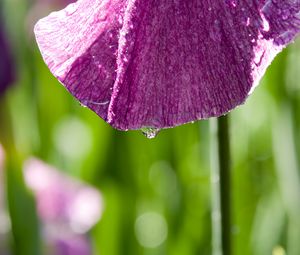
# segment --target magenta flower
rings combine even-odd
[[[35,193],[37,201],[38,214],[44,223],[49,224],[57,228],[63,228],[69,232],[80,233],[86,233],[91,227],[95,225],[100,218],[102,213],[102,198],[99,192],[95,189],[65,175],[55,169],[36,159],[26,161],[24,174],[26,183]]]
[[[6,204],[6,196],[5,192],[6,192],[5,182],[4,165],[5,157],[5,153],[3,148],[1,144],[0,145],[0,254],[3,255],[9,255],[9,247],[11,235],[11,224],[9,215],[7,211]]]
[[[3,165],[4,167],[5,155],[4,150],[1,144],[0,145],[0,172],[2,175]]]
[[[122,130],[146,128],[162,128],[171,127],[196,120],[222,115],[244,102],[257,84],[275,55],[294,39],[300,29],[300,0],[225,0],[219,1],[197,0],[160,1],[128,0],[80,0],[61,11],[53,13],[38,22],[35,27],[36,38],[44,59],[51,71],[80,102],[94,111],[112,126]]]
[[[100,219],[102,211],[102,198],[100,193],[95,189],[63,174],[55,169],[36,159],[30,159],[25,164],[24,171],[25,181],[27,185],[34,193],[36,197],[38,213],[43,227],[43,232],[45,239],[45,243],[49,251],[48,255],[66,255],[70,254],[87,255],[91,255],[91,244],[89,239],[87,233],[97,222]]]
[[[84,236],[68,236],[70,237],[66,237],[56,240],[55,243],[54,248],[56,251],[54,255],[75,255],[73,254],[80,255],[92,255],[91,246],[88,239]]]
[[[6,36],[3,25],[3,22],[0,16],[0,97],[4,92],[13,82],[15,77],[13,76],[15,75],[13,62],[9,45],[7,36]]]

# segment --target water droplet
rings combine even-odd
[[[145,135],[148,139],[152,139],[156,137],[160,130],[161,129],[156,128],[146,127],[144,128],[141,129],[141,130],[144,136]]]

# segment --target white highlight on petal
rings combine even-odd
[[[271,61],[275,58],[278,53],[282,51],[283,47],[284,46],[275,46],[273,38],[272,40],[268,40],[264,39],[262,35],[259,35],[258,38],[259,38],[256,43],[257,44],[254,48],[254,52],[255,56],[251,65],[252,67],[252,75],[254,82],[249,94],[250,95],[258,85],[265,72],[269,65]]]

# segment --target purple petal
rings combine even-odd
[[[118,46],[118,35],[121,27],[122,11],[124,4],[120,1],[80,1],[70,5],[62,11],[53,13],[46,18],[39,21],[35,28],[37,40],[45,61],[53,73],[81,103],[90,107],[99,114],[102,118],[106,119],[113,86],[116,76],[115,70],[117,69],[116,60],[116,53]]]
[[[10,235],[11,237],[10,228],[10,219],[7,211],[6,204],[5,184],[5,180],[4,175],[5,177],[4,168],[5,153],[1,143],[0,145],[0,227],[1,225],[0,234],[0,250],[1,250],[0,254],[3,255],[9,255],[8,250],[9,252]]]
[[[72,236],[68,238],[66,237],[55,240],[55,245],[56,255],[74,255],[72,254],[81,255],[90,255],[92,254],[91,249],[91,245],[88,239],[84,236]]]
[[[222,115],[244,102],[257,84],[272,60],[281,49],[292,41],[300,30],[300,0],[232,0],[214,1],[202,0],[179,1],[105,0],[80,0],[62,11],[54,13],[38,22],[35,29],[37,40],[45,61],[53,73],[80,102],[93,110],[114,127],[122,130],[148,127],[157,128],[171,127],[192,121]]]
[[[8,86],[12,84],[14,80],[14,68],[11,54],[7,38],[3,27],[2,21],[0,18],[0,96],[2,95],[4,91],[8,88]]]
[[[25,167],[25,179],[26,183],[35,193],[37,200],[38,213],[44,224],[48,224],[58,228],[64,227],[70,231],[77,233],[84,233],[94,226],[100,218],[102,213],[102,198],[100,193],[95,189],[65,175],[55,169],[36,159],[31,159],[26,162]]]

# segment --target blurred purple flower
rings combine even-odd
[[[300,30],[300,0],[228,0],[218,1],[198,0],[160,1],[128,0],[80,0],[76,3],[68,6],[63,10],[53,13],[38,22],[35,27],[36,38],[44,59],[52,72],[82,104],[89,107],[114,127],[123,130],[149,127],[156,128],[171,127],[196,120],[224,114],[245,101],[247,97],[258,83],[273,58],[289,43],[293,40]]]
[[[15,76],[15,72],[11,53],[8,40],[4,27],[3,22],[1,19],[1,14],[0,17],[0,97],[8,87],[13,83]]]
[[[90,246],[88,241],[86,237],[84,236],[70,236],[69,238],[65,238],[65,237],[60,239],[55,242],[55,246],[57,251],[56,255],[75,255],[73,254],[80,255],[87,255],[92,254]]]
[[[0,145],[0,171],[2,174],[2,170],[4,165],[5,155],[4,150],[1,144]]]
[[[38,214],[41,219],[44,226],[45,238],[50,241],[50,245],[55,251],[56,255],[78,254],[86,255],[90,255],[90,245],[86,235],[87,231],[91,229],[97,222],[100,218],[102,213],[102,198],[100,193],[96,189],[91,187],[63,174],[55,169],[36,159],[30,159],[25,163],[24,170],[25,181],[28,187],[32,189],[36,197],[37,202]]]
[[[4,148],[3,150],[1,143],[0,146],[0,254],[3,255],[10,255],[9,248],[11,224],[10,219],[8,213],[6,209],[5,185],[4,178],[4,170],[3,172],[5,156]]]

